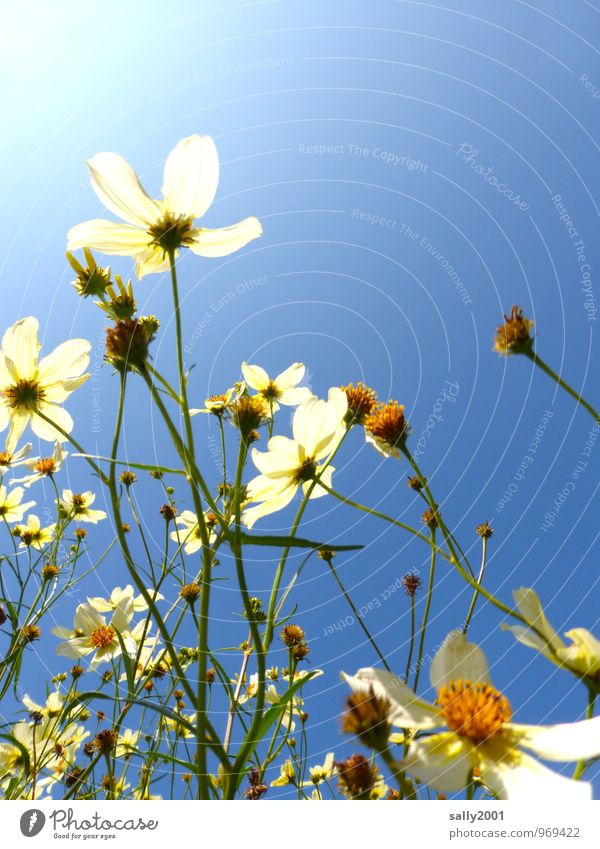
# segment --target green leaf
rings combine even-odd
[[[300,688],[310,681],[318,672],[314,671],[296,682],[282,695],[278,703],[268,708],[264,713],[256,733],[256,738],[257,742],[261,740],[270,728],[284,711],[288,703]]]
[[[296,537],[273,535],[257,535],[241,532],[240,539],[243,544],[250,545],[297,548],[324,549],[330,550],[335,552],[340,551],[352,551],[364,549],[364,545],[338,545],[312,541]]]
[[[166,474],[170,474],[187,475],[184,470],[157,465],[153,465],[124,461],[103,456],[80,453],[75,453],[71,456],[87,459],[102,461],[135,469],[152,472],[157,471]]]

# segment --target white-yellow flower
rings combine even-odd
[[[216,193],[219,176],[219,161],[216,147],[211,137],[192,135],[180,141],[170,153],[165,163],[161,199],[155,201],[146,193],[133,169],[122,157],[114,153],[100,153],[88,161],[93,189],[106,208],[127,223],[119,223],[102,219],[87,221],[72,228],[68,234],[68,249],[94,248],[106,254],[130,256],[135,258],[137,277],[166,270],[169,266],[168,252],[184,247],[201,256],[219,257],[231,254],[262,234],[261,223],[254,217],[249,217],[232,226],[216,229],[194,227],[194,219],[202,217],[211,205]]]
[[[53,634],[64,639],[56,648],[57,655],[78,659],[94,654],[90,665],[94,670],[100,663],[109,661],[121,655],[122,651],[119,634],[129,655],[134,655],[137,647],[129,628],[133,614],[133,605],[131,599],[125,599],[114,611],[109,624],[100,613],[89,604],[83,603],[76,608],[72,629],[58,626],[52,629]]]
[[[505,629],[511,631],[519,642],[537,650],[553,662],[570,670],[578,675],[596,677],[600,671],[600,642],[591,632],[584,628],[575,628],[565,632],[565,636],[570,640],[570,644],[565,643],[551,625],[545,615],[539,598],[533,589],[522,587],[513,592],[516,605],[522,615],[537,631],[522,625],[503,625]]]
[[[100,613],[108,613],[115,609],[121,604],[130,600],[135,613],[147,611],[148,606],[142,594],[134,596],[134,589],[132,585],[128,585],[123,588],[119,587],[115,587],[112,591],[108,599],[101,597],[88,597],[86,601]],[[154,601],[164,600],[164,596],[149,588],[148,592]]]
[[[82,339],[74,339],[63,343],[38,362],[40,348],[37,319],[30,316],[17,322],[4,333],[0,354],[0,432],[10,424],[10,430],[6,444],[8,453],[14,451],[19,439],[29,422],[33,431],[40,439],[64,442],[66,437],[41,416],[41,414],[68,434],[73,429],[73,421],[69,413],[60,406],[76,388],[88,379],[89,374],[83,374],[89,363],[90,343]]]
[[[32,443],[26,443],[22,448],[17,451],[11,451],[7,450],[0,452],[0,479],[4,476],[8,470],[23,464],[30,453],[32,448]],[[16,481],[10,481],[11,485]]]
[[[81,493],[74,493],[70,490],[64,489],[59,503],[60,507],[64,514],[75,521],[96,524],[97,522],[106,518],[106,512],[95,509],[90,509],[90,505],[94,503],[96,497],[94,493],[88,491]]]
[[[45,705],[40,705],[36,703],[26,693],[23,697],[22,702],[30,713],[34,713],[49,718],[55,718],[61,714],[64,702],[64,697],[57,691],[52,691],[47,697]]]
[[[170,538],[179,545],[183,545],[184,552],[189,555],[194,553],[200,550],[202,546],[202,538],[197,515],[193,512],[189,510],[184,510],[176,519],[176,524],[181,526],[170,534]],[[213,544],[216,538],[216,534],[212,528],[215,524],[211,520],[211,515],[209,511],[204,514],[205,518],[208,522],[209,532],[209,544]]]
[[[499,799],[515,798],[548,802],[591,798],[591,785],[583,781],[573,781],[546,767],[527,752],[531,752],[548,761],[576,761],[600,756],[600,717],[579,722],[544,726],[521,725],[511,722],[511,710],[507,699],[490,684],[487,662],[480,648],[466,642],[463,633],[458,631],[436,655],[431,668],[432,684],[437,690],[436,703],[432,704],[420,698],[398,677],[384,670],[369,668],[361,669],[354,676],[342,675],[355,692],[370,692],[389,702],[389,719],[392,725],[418,732],[411,741],[405,759],[397,765],[442,793],[459,791],[467,786],[475,768],[486,787]],[[449,730],[436,732],[445,725]],[[419,737],[421,730],[429,733]]]
[[[0,485],[0,519],[9,523],[22,521],[25,512],[36,504],[36,501],[22,502],[24,491],[23,487],[17,487],[8,492],[4,485]]]
[[[294,765],[290,757],[283,762],[280,768],[280,773],[279,777],[271,782],[271,787],[285,786],[292,784],[296,785],[296,777]]]
[[[288,505],[300,486],[306,495],[318,475],[326,486],[330,486],[334,467],[319,462],[329,458],[337,448],[345,432],[344,417],[347,411],[347,401],[345,393],[340,388],[331,388],[329,392],[327,401],[313,397],[301,404],[293,414],[293,439],[277,435],[269,440],[266,452],[252,450],[252,460],[261,473],[250,481],[247,488],[248,501],[261,503],[244,511],[243,519],[250,529],[259,518],[282,509]],[[326,494],[326,490],[317,484],[312,490],[310,498],[317,498]]]
[[[262,367],[243,362],[241,367],[245,382],[249,387],[255,390],[265,400],[271,413],[277,412],[280,404],[291,406],[297,406],[314,396],[310,389],[298,386],[305,374],[305,366],[301,363],[295,363],[272,380]]]
[[[225,393],[213,395],[205,399],[205,408],[194,408],[189,410],[191,417],[200,413],[205,413],[217,415],[222,415],[239,396],[241,395],[245,388],[244,383],[236,383],[234,386],[229,388]]]
[[[326,756],[323,764],[312,767],[309,769],[310,779],[302,783],[302,786],[310,786],[317,785],[332,778],[337,771],[334,762],[334,752],[329,752]]]
[[[134,731],[130,729],[125,729],[118,737],[117,744],[115,750],[115,757],[127,757],[131,755],[137,747],[141,735],[141,731]]]
[[[51,542],[53,538],[56,525],[54,524],[42,528],[39,517],[34,514],[28,514],[26,525],[16,525],[16,530],[21,541],[19,547],[24,548],[30,547],[39,550]]]
[[[51,477],[61,470],[65,461],[68,456],[68,452],[64,451],[60,443],[56,442],[52,455],[49,457],[41,457],[39,456],[23,460],[22,463],[31,473],[21,478],[11,479],[10,484],[21,483],[27,488],[37,481],[47,477]]]
[[[162,716],[161,721],[161,726],[174,733],[175,737],[186,739],[195,737],[195,731],[192,729],[196,722],[197,717],[196,713],[186,715],[180,714],[181,719]],[[190,724],[192,728],[188,727]]]

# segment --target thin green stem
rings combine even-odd
[[[415,595],[412,591],[410,596],[411,608],[411,628],[409,648],[406,667],[405,677],[405,682],[408,683],[409,676],[414,648],[415,638]]]
[[[472,618],[479,595],[479,591],[475,590],[468,610],[463,629],[463,633],[466,635]],[[481,585],[484,575],[486,565],[487,553],[487,539],[484,535],[482,538],[482,557],[480,569],[477,578],[477,583]]]
[[[415,673],[413,688],[416,693],[418,685],[422,663],[426,635],[434,586],[436,557],[435,544],[435,538],[436,530],[433,526],[430,530],[432,545],[432,549],[430,563],[429,577],[425,604],[425,608],[421,625],[418,652]]]
[[[326,558],[327,564],[340,590],[354,614],[356,620],[362,629],[373,648],[388,672],[392,671],[387,662],[384,656],[380,650],[374,638],[365,624],[359,612],[344,586],[334,566],[332,558]]]
[[[600,422],[600,414],[583,398],[581,394],[575,390],[541,359],[531,347],[523,352],[527,357],[564,390],[581,406],[593,417],[596,422]]]
[[[593,719],[595,703],[598,694],[590,688],[588,688],[588,697],[586,713],[586,720]],[[573,780],[580,780],[586,768],[586,760],[580,760],[577,764],[574,772],[572,776]]]

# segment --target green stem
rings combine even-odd
[[[321,481],[320,486],[333,496],[342,502],[367,514],[372,515],[408,531],[412,534],[425,542],[429,545],[431,544],[430,539],[413,527],[389,516],[375,509],[354,501],[342,495],[325,484]],[[437,552],[449,562],[453,562],[452,558],[447,555],[442,549],[438,548]]]
[[[533,349],[529,348],[523,352],[535,365],[539,366],[541,370],[553,380],[593,417],[596,422],[600,422],[600,414],[575,390],[545,363]]]
[[[410,669],[413,655],[415,638],[415,597],[414,592],[411,592],[411,630],[409,650],[406,667],[405,678],[405,682],[408,683]]]
[[[588,720],[593,718],[595,704],[597,693],[590,688],[588,688],[588,699],[586,713],[586,719]],[[572,776],[573,780],[580,780],[586,768],[586,760],[580,760],[577,764],[574,772]]]
[[[345,588],[334,566],[331,558],[327,558],[326,561],[339,588],[354,614],[356,620],[362,629],[373,648],[388,672],[392,671],[374,639]]]
[[[436,556],[435,545],[435,527],[430,529],[432,546],[428,584],[425,607],[421,626],[418,652],[413,689],[416,693],[418,685],[422,663],[423,654],[426,634],[434,586]]]
[[[484,535],[482,538],[482,557],[480,569],[477,579],[477,583],[481,585],[484,575],[486,565],[487,551],[487,539]],[[462,632],[466,635],[473,615],[478,598],[479,592],[476,590],[473,595]]]

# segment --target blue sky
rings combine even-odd
[[[163,160],[178,139],[195,132],[214,135],[222,161],[221,184],[205,224],[220,227],[254,214],[264,223],[264,237],[230,258],[212,261],[184,255],[180,267],[191,398],[195,403],[238,380],[244,358],[277,373],[296,360],[305,362],[313,391],[359,379],[405,404],[417,443],[437,402],[443,408],[420,459],[449,524],[477,560],[476,524],[488,518],[495,528],[487,581],[506,602],[520,584],[536,586],[558,631],[578,626],[597,628],[597,488],[600,448],[586,449],[592,420],[524,359],[502,360],[490,350],[494,327],[514,302],[535,320],[539,353],[594,402],[600,393],[594,350],[599,180],[600,74],[599,8],[587,0],[489,3],[448,0],[444,5],[418,2],[193,3],[117,2],[52,4],[34,0],[25,16],[22,5],[5,1],[0,8],[0,55],[5,121],[0,143],[0,253],[4,326],[25,315],[38,315],[46,349],[74,335],[93,342],[92,379],[70,401],[78,438],[91,452],[108,452],[117,382],[102,362],[102,313],[74,294],[64,253],[68,227],[104,213],[88,184],[85,159],[107,149],[130,159],[150,193],[159,193]],[[344,695],[337,674],[376,660],[357,626],[325,632],[349,613],[321,563],[309,562],[295,600],[312,644],[311,662],[327,673],[306,690],[315,762],[328,750],[350,755],[356,744],[340,737],[337,718]],[[307,511],[304,536],[366,545],[364,551],[335,561],[358,606],[378,599],[408,570],[427,571],[426,551],[398,531],[323,498]],[[499,613],[480,604],[469,632],[488,652],[496,685],[505,691],[520,722],[560,721],[582,717],[586,692],[575,682],[501,631]],[[337,466],[336,487],[345,494],[416,523],[421,510],[405,483],[405,464],[382,459],[355,434]],[[130,460],[173,459],[143,389],[132,379],[123,451]],[[428,642],[429,652],[464,618],[471,594],[441,562]],[[154,352],[158,368],[174,376],[169,281],[156,274],[136,285],[140,307],[163,321]],[[407,656],[408,604],[398,591],[365,618],[400,672]],[[233,581],[225,579],[215,594],[214,645],[234,645],[244,638]],[[141,514],[159,536],[160,493],[147,481],[136,489]],[[32,695],[40,697],[39,666],[58,671],[52,637],[29,662]],[[126,582],[123,566],[113,557],[84,591]],[[255,593],[267,592],[275,563],[266,557],[250,566]],[[205,420],[195,425],[207,469],[216,432]],[[582,458],[587,462],[551,524],[545,520]],[[72,460],[68,473],[75,489],[90,485],[86,469]],[[281,532],[289,525],[291,509],[260,525]],[[58,620],[69,622],[77,599],[65,598]],[[92,543],[98,552],[111,531],[99,528]],[[533,454],[529,449],[544,416],[548,422]],[[113,270],[132,275],[128,260],[115,260]],[[279,428],[290,427],[285,410]]]

